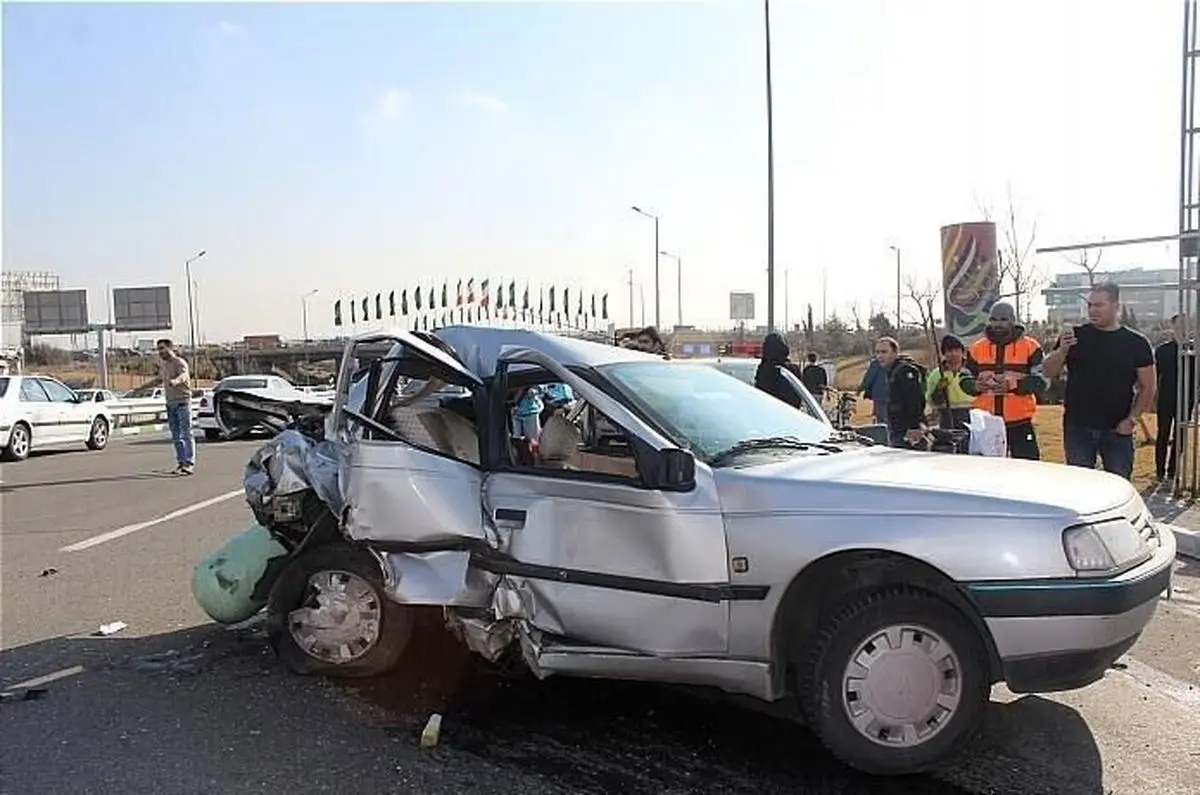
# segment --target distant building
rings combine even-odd
[[[1159,324],[1179,311],[1178,269],[1152,269],[1134,268],[1119,271],[1097,272],[1094,276],[1095,283],[1114,282],[1121,288],[1121,305],[1135,316],[1139,326],[1148,327]],[[1043,291],[1047,306],[1047,321],[1052,325],[1076,322],[1086,317],[1085,297],[1089,286],[1088,274],[1080,270],[1056,275],[1053,280]]]

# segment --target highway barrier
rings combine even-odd
[[[120,398],[105,402],[106,412],[112,417],[115,427],[122,428],[133,426],[151,425],[166,422],[166,405],[162,397],[156,398]],[[192,413],[193,425],[195,424],[199,401],[192,400]]]

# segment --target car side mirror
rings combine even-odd
[[[677,491],[688,491],[695,487],[695,459],[691,452],[677,448],[668,448],[658,452],[658,464],[654,486],[659,489]]]

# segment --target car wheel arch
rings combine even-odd
[[[992,635],[980,613],[953,579],[936,567],[915,558],[894,551],[874,549],[858,549],[833,552],[810,563],[793,577],[787,586],[776,610],[772,626],[771,650],[776,692],[784,692],[790,685],[789,669],[795,663],[806,640],[817,632],[823,612],[835,609],[859,592],[902,584],[929,593],[945,601],[963,615],[977,631],[987,652],[989,663],[988,679],[994,683],[1003,679],[999,655]]]

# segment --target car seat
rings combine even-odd
[[[555,469],[572,469],[571,461],[577,454],[583,442],[582,434],[578,428],[561,414],[555,414],[548,421],[542,431],[539,443],[539,462],[543,467]]]

